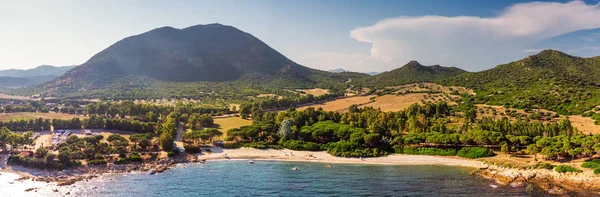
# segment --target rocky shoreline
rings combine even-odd
[[[506,187],[528,187],[538,187],[544,190],[550,194],[563,195],[571,194],[588,196],[589,195],[600,195],[600,177],[591,173],[559,173],[552,170],[544,169],[521,169],[492,165],[472,172],[472,175],[476,175],[488,179],[495,181],[498,185]]]
[[[84,166],[70,169],[60,170],[47,170],[33,169],[20,166],[12,166],[12,168],[5,171],[17,174],[21,176],[17,181],[29,180],[50,183],[55,183],[59,186],[68,186],[80,181],[86,181],[100,176],[104,174],[131,173],[129,172],[146,172],[150,171],[150,174],[154,174],[161,173],[172,168],[179,163],[191,163],[204,162],[204,160],[200,160],[195,157],[176,157],[172,158],[162,159],[154,162],[142,163],[120,164],[111,164],[100,166]]]

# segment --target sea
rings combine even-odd
[[[491,196],[547,196],[543,191],[533,188],[502,186],[497,185],[492,181],[469,175],[473,168],[446,166],[371,165],[360,164],[335,164],[331,166],[321,163],[269,161],[255,161],[251,164],[246,160],[225,160],[221,161],[208,161],[203,164],[179,164],[174,168],[159,174],[152,175],[147,172],[138,172],[123,174],[111,174],[85,181],[78,182],[69,186],[58,186],[52,183],[34,182],[29,180],[21,181],[13,181],[19,176],[3,172],[0,176],[0,197],[23,196],[89,196],[112,197],[151,197],[224,196],[299,196],[303,197],[322,196],[462,196],[486,197]]]

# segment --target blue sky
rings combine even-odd
[[[303,65],[324,70],[339,68],[361,72],[390,70],[401,66],[412,59],[425,64],[439,64],[445,66],[454,66],[473,71],[484,70],[499,64],[517,60],[546,48],[558,49],[574,55],[585,56],[600,56],[600,4],[595,0],[582,2],[560,1],[555,2],[446,0],[394,1],[271,1],[267,0],[255,1],[158,1],[154,0],[104,1],[64,1],[20,1],[4,2],[0,9],[0,45],[0,69],[17,68],[31,68],[42,64],[59,65],[77,65],[83,63],[96,53],[123,38],[164,26],[182,28],[198,24],[219,23],[233,26],[252,34],[293,60]]]

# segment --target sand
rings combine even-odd
[[[200,155],[198,159],[214,160],[229,159],[242,159],[265,160],[287,161],[308,162],[333,163],[362,164],[398,165],[435,165],[458,166],[480,168],[487,166],[483,162],[455,157],[446,157],[415,155],[408,155],[396,154],[383,157],[367,158],[352,158],[336,157],[322,151],[315,152],[309,151],[296,151],[285,149],[281,150],[269,149],[264,150],[251,148],[227,149],[213,148],[213,153]]]

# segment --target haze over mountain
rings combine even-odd
[[[353,72],[342,68],[338,68],[338,69],[329,70],[328,72],[336,73]],[[380,74],[380,72],[365,72],[367,73],[363,73],[365,74],[373,76],[374,75]]]
[[[254,36],[230,26],[218,24],[194,26],[182,29],[167,27],[158,28],[142,34],[129,37],[119,41],[95,55],[83,64],[74,68],[55,80],[44,85],[45,88],[58,89],[64,92],[72,92],[106,88],[126,84],[130,85],[175,82],[228,82],[237,81],[246,84],[270,84],[282,87],[296,87],[316,84],[324,81],[329,82],[331,78],[338,79],[341,84],[348,78],[338,74],[334,74],[305,67],[294,62],[270,47]]]
[[[29,69],[16,69],[0,70],[0,87],[18,87],[36,85],[53,80],[75,66],[62,66],[62,67],[46,65],[42,65],[35,68]]]

